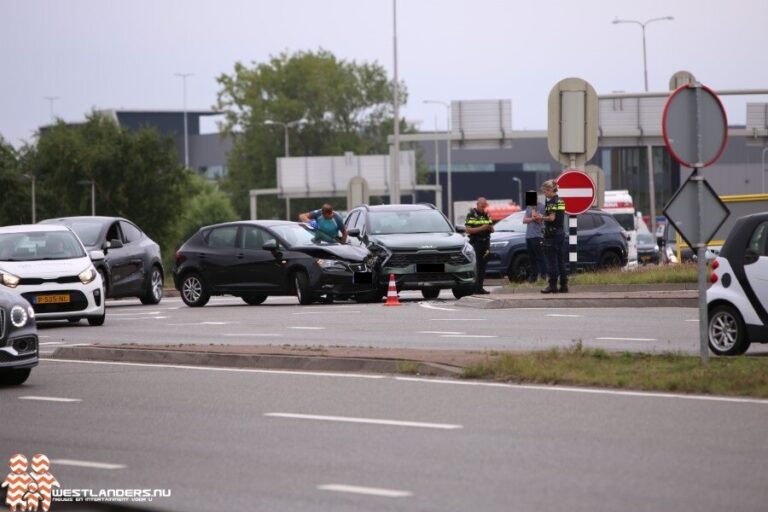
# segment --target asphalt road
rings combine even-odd
[[[697,354],[699,350],[697,309],[691,308],[553,308],[477,309],[458,306],[449,291],[435,301],[424,301],[418,292],[401,292],[402,307],[386,307],[380,304],[358,304],[353,302],[299,306],[294,297],[272,297],[260,306],[249,306],[236,297],[216,297],[204,308],[189,308],[178,298],[165,298],[158,306],[143,306],[136,300],[108,301],[107,322],[103,327],[90,327],[83,321],[74,326],[63,322],[39,324],[43,353],[51,353],[57,346],[104,343],[275,345],[326,345],[403,348],[481,350],[530,350],[570,346],[577,340],[590,347],[598,347],[613,351],[682,352]],[[764,345],[750,347],[750,353],[768,352]]]
[[[0,456],[43,453],[53,460],[51,471],[65,489],[171,489],[171,498],[159,498],[150,505],[159,510],[209,511],[213,510],[318,511],[562,511],[764,511],[768,493],[764,480],[768,464],[765,426],[768,422],[768,401],[692,397],[382,376],[286,373],[254,370],[179,369],[121,364],[50,361],[43,361],[28,386],[0,389]]]

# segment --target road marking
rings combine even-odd
[[[265,413],[264,415],[270,417],[279,417],[283,418],[328,421],[369,424],[392,426],[399,426],[421,428],[426,428],[447,430],[462,429],[463,425],[432,423],[405,421],[378,419],[353,417],[318,415],[299,414],[293,413]]]
[[[684,321],[689,322],[699,322],[699,319],[687,319]]]
[[[434,334],[453,335],[458,335],[465,334],[464,332],[450,331],[417,331],[417,333],[422,334]]]
[[[419,302],[419,306],[427,309],[447,311],[454,312],[459,310],[452,308],[438,307],[426,302]]]
[[[223,322],[203,321],[205,322],[189,323],[172,323],[167,325],[174,326],[191,326],[212,325],[228,325],[233,324],[239,322]]]
[[[289,326],[286,328],[290,329],[303,330],[324,330],[325,328],[326,327],[310,326]]]
[[[280,337],[284,336],[283,334],[263,333],[226,333],[221,336],[236,337]]]
[[[657,341],[657,339],[649,338],[632,338],[612,337],[599,337],[594,339],[598,340],[619,341]]]
[[[294,315],[312,315],[321,314],[325,312],[323,311],[308,311],[304,312],[299,312],[291,313]],[[335,307],[334,310],[334,314],[341,313],[360,313],[360,311],[358,310],[349,310],[335,311]]]
[[[486,321],[486,319],[480,318],[435,318],[431,319],[428,320],[432,321]]]
[[[379,488],[355,486],[342,484],[326,484],[317,486],[317,490],[322,490],[348,493],[361,494],[375,496],[396,498],[413,496],[413,492],[398,490]]]
[[[482,335],[462,334],[445,334],[440,336],[440,337],[445,338],[498,338],[498,336],[494,335]]]
[[[66,459],[54,459],[49,462],[56,465],[79,467],[87,468],[111,470],[122,469],[126,468],[128,466],[121,464],[116,464],[85,461]]]
[[[546,316],[553,317],[560,317],[575,318],[582,317],[582,315],[568,314],[546,314]]]
[[[63,345],[67,342],[40,342],[39,345]]]
[[[157,315],[161,313],[158,311],[151,311],[147,312],[141,311],[142,312],[137,311],[136,312],[126,313],[110,313],[110,316],[128,316],[149,315]]]
[[[55,402],[62,402],[66,403],[77,402],[81,402],[83,399],[69,398],[57,397],[35,396],[21,396],[17,399],[24,400],[46,401]]]

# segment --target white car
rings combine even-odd
[[[105,258],[102,251],[87,253],[80,239],[68,228],[62,225],[19,225],[0,227],[0,286],[25,298],[33,306],[37,321],[66,319],[74,323],[85,317],[90,325],[103,325],[105,318],[104,293],[102,279],[91,261]]]
[[[733,227],[719,254],[712,264],[713,272],[709,279],[713,283],[707,291],[708,315],[708,335],[710,350],[719,355],[737,355],[745,353],[751,343],[768,343],[768,213],[759,213],[740,218]]]

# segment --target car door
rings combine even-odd
[[[143,247],[141,246],[142,232],[135,226],[129,222],[121,220],[119,224],[123,239],[123,246],[121,250],[123,254],[124,262],[124,272],[123,281],[126,292],[135,293],[142,293],[147,269],[144,269]]]
[[[130,280],[130,275],[132,272],[130,262],[130,249],[124,245],[120,247],[111,247],[107,249],[105,257],[109,270],[110,286],[110,296],[123,296],[131,293]],[[105,241],[111,243],[116,240],[122,245],[124,240],[119,221],[115,221],[111,223],[106,232]]]
[[[768,311],[768,220],[759,224],[752,234],[749,244],[745,252],[744,263],[744,271],[758,301],[763,305],[764,310]]]
[[[238,282],[236,263],[236,242],[238,230],[238,225],[227,225],[213,228],[204,235],[206,246],[197,251],[193,251],[193,255],[197,258],[205,280],[214,290],[223,292],[228,291]]]
[[[272,251],[263,249],[263,245],[268,241],[278,241],[271,233],[259,226],[246,225],[240,227],[240,232],[238,236],[238,248],[235,255],[235,271],[237,278],[235,286],[244,291],[255,291],[267,293],[280,290],[285,282],[285,273],[282,258],[278,258]]]
[[[599,216],[588,212],[586,212],[578,216],[577,227],[577,256],[579,264],[594,264],[596,261],[598,250],[597,244],[599,243],[597,225],[597,219],[601,220]]]

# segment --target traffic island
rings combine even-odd
[[[573,288],[567,293],[542,294],[538,289],[517,290],[510,292],[506,289],[499,292],[484,296],[471,296],[462,298],[456,302],[457,306],[480,309],[531,308],[606,308],[627,307],[631,308],[644,307],[677,307],[694,308],[698,306],[698,292],[694,290],[683,289],[667,290],[636,290],[634,286],[626,291],[613,289],[605,290],[601,286],[593,289],[587,288],[582,290]]]

